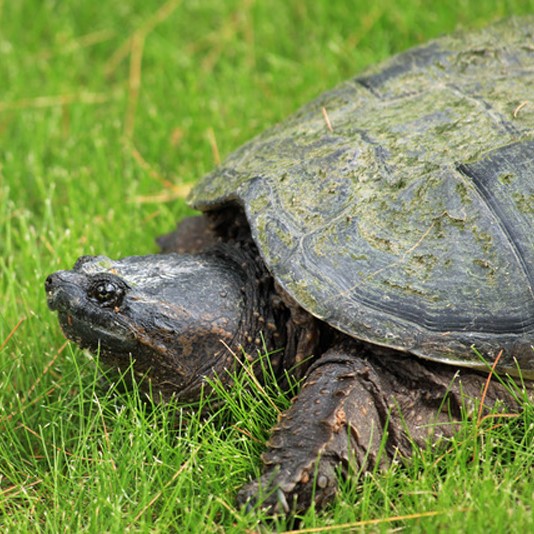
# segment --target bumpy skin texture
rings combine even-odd
[[[392,352],[372,352],[353,342],[346,342],[327,351],[311,368],[301,391],[290,409],[281,416],[267,444],[268,449],[262,456],[264,471],[262,477],[243,488],[238,495],[238,503],[265,507],[276,513],[304,512],[313,501],[317,507],[322,507],[335,495],[339,470],[342,474],[363,472],[387,464],[394,458],[409,458],[413,450],[454,434],[458,426],[450,423],[471,412],[482,391],[487,377],[465,369],[460,372],[449,366],[406,358]],[[507,409],[517,409],[517,402],[503,386],[492,382],[485,400],[488,408],[497,402]]]
[[[172,397],[182,401],[197,401],[207,379],[219,375],[226,378],[226,371],[234,368],[237,363],[233,353],[256,354],[259,343],[259,316],[274,324],[276,311],[270,303],[271,289],[259,279],[258,262],[238,246],[230,249],[221,246],[204,255],[172,254],[131,257],[116,261],[101,256],[80,258],[71,271],[60,271],[49,276],[45,283],[49,307],[57,312],[61,326],[66,336],[81,346],[97,353],[108,366],[125,372],[135,360],[134,371],[141,381],[141,388],[165,401]],[[273,329],[265,330],[265,338],[269,344],[284,343],[285,338]]]
[[[272,368],[283,380],[284,371],[306,376],[302,390],[274,429],[264,457],[265,475],[241,490],[237,501],[283,513],[305,510],[313,500],[320,507],[336,493],[336,472],[365,471],[398,455],[410,456],[412,447],[438,441],[455,430],[451,423],[481,397],[486,377],[471,368],[484,366],[470,345],[475,344],[490,362],[502,351],[502,371],[521,369],[525,377],[534,376],[534,238],[534,114],[520,110],[520,103],[531,98],[534,81],[534,17],[506,22],[484,31],[450,37],[410,51],[322,96],[284,123],[241,148],[199,186],[192,199],[207,215],[184,221],[176,231],[160,239],[163,254],[113,260],[103,257],[84,257],[70,270],[51,274],[46,281],[47,298],[68,338],[99,354],[106,364],[125,371],[132,362],[146,392],[162,399],[196,400],[215,374],[231,388],[228,370],[239,369],[238,359],[248,358],[261,381],[261,365],[253,366],[263,339],[271,357]],[[516,410],[517,402],[493,380],[484,399],[489,408],[499,400],[505,410]],[[335,132],[328,132],[320,108],[328,111]]]

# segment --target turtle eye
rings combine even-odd
[[[117,278],[112,279],[105,277],[107,278],[99,278],[94,280],[90,286],[88,292],[89,297],[105,307],[116,307],[121,305],[128,286],[121,280]]]

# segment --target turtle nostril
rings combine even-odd
[[[51,274],[46,278],[45,283],[45,290],[48,292],[52,290],[54,286],[54,282],[55,274]]]
[[[44,283],[47,301],[49,308],[53,310],[57,309],[58,289],[60,285],[61,279],[58,273],[52,273],[46,278]]]

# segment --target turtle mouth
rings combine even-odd
[[[57,310],[59,322],[64,335],[70,340],[75,342],[83,349],[88,349],[93,352],[102,352],[116,354],[128,354],[136,349],[135,337],[130,329],[117,318],[110,318],[108,321],[100,316],[98,321],[91,320],[87,311],[80,315],[71,311]]]

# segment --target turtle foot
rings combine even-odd
[[[291,515],[305,512],[313,502],[316,506],[321,507],[332,499],[337,489],[337,480],[333,466],[319,464],[317,475],[311,478],[306,471],[291,475],[278,469],[264,474],[258,479],[246,485],[238,492],[237,499],[238,505],[249,510],[261,509],[271,515]]]

